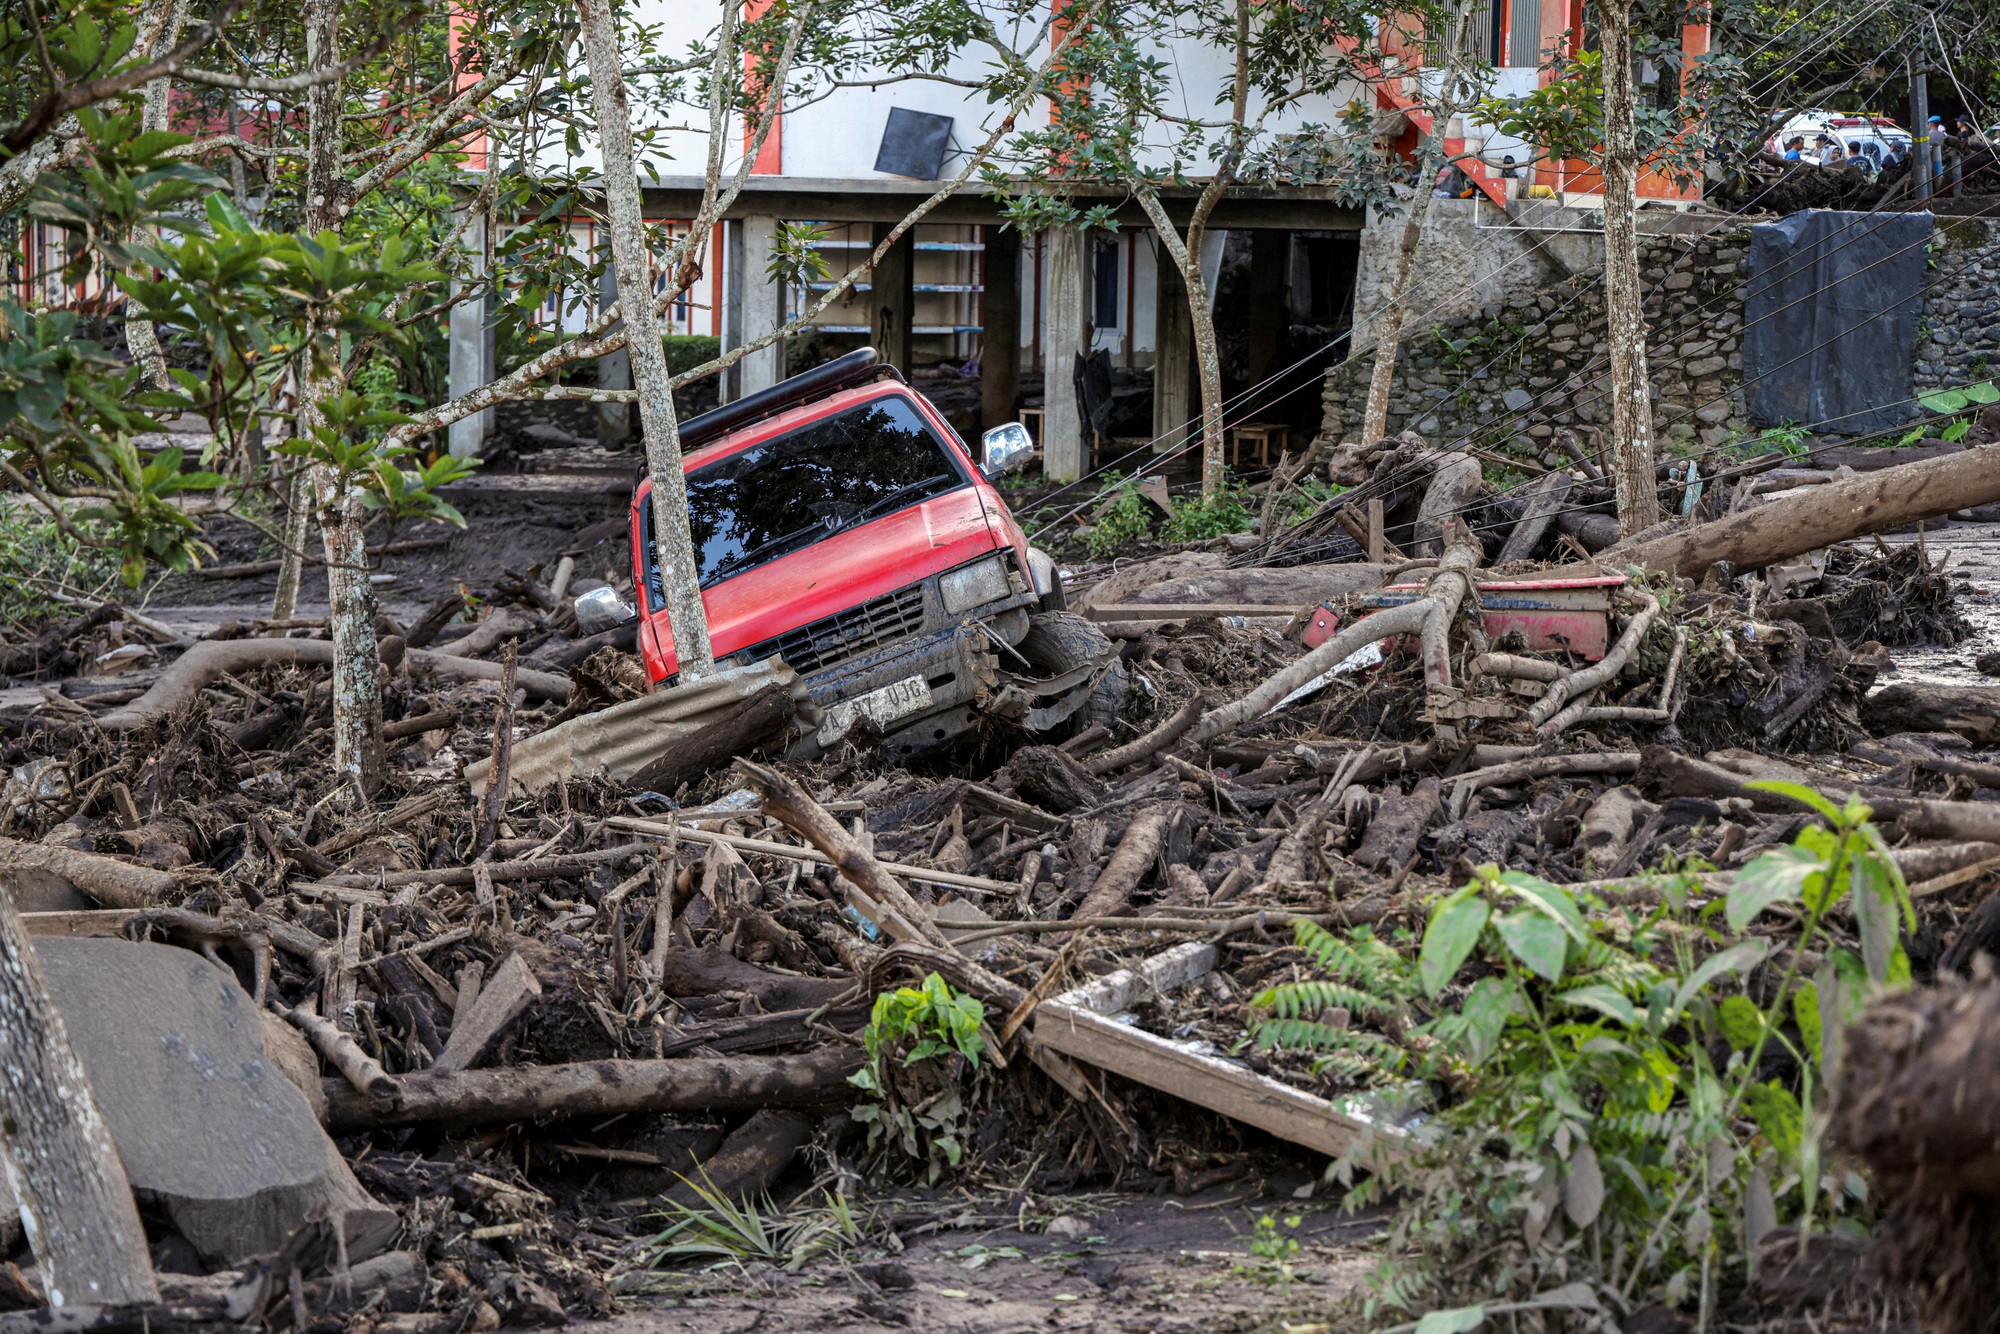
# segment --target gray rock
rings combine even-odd
[[[278,1249],[297,1228],[314,1217],[343,1217],[350,1259],[358,1260],[386,1249],[401,1227],[398,1215],[367,1195],[315,1119],[305,1099],[266,1057],[262,1017],[233,974],[192,952],[171,946],[106,938],[37,937],[37,955],[135,1190],[155,1196],[178,1229],[210,1263],[230,1263]]]
[[[1522,388],[1514,388],[1506,391],[1502,396],[1502,400],[1508,410],[1517,413],[1528,411],[1534,404],[1534,396]]]

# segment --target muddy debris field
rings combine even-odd
[[[1309,925],[1412,956],[1440,897],[1497,866],[1570,888],[1598,916],[1720,901],[1736,871],[1818,818],[1771,779],[1869,803],[1917,913],[1901,942],[1918,982],[1967,973],[2000,939],[1989,891],[2000,862],[2000,687],[1963,668],[1994,647],[1978,525],[1831,543],[1803,564],[1642,561],[1552,525],[1518,500],[1458,497],[1440,520],[1390,482],[1410,469],[1409,442],[1350,463],[1361,486],[1262,544],[1220,542],[1071,570],[1070,613],[1109,637],[1129,686],[1119,716],[1029,738],[1000,720],[899,766],[859,731],[815,759],[786,760],[796,702],[774,687],[747,696],[623,779],[544,771],[533,738],[647,694],[629,630],[585,637],[553,565],[383,621],[385,783],[369,794],[330,774],[331,657],[322,622],[230,622],[200,638],[118,604],[82,609],[0,648],[17,687],[5,712],[0,864],[138,1188],[165,1300],[152,1322],[460,1332],[787,1298],[803,1327],[946,1327],[976,1244],[1057,1259],[1014,1283],[1056,1321],[1078,1291],[1107,1304],[1120,1279],[1100,1236],[1135,1199],[1338,1202],[1322,1169],[1421,1122],[1434,1098],[1370,1053],[1423,1045],[1400,1013],[1330,1004],[1306,1019],[1370,1037],[1341,1056],[1266,1040],[1272,986],[1318,976]],[[128,1112],[115,1069],[164,1033],[216,1056],[215,1086]],[[885,996],[979,1004],[930,1059],[877,1061]],[[1637,541],[1680,541],[1829,487],[1775,485],[1762,465],[1741,480],[1740,510]],[[45,1301],[17,1224],[0,1306],[28,1313]],[[1862,922],[1836,911],[1815,948],[1864,948]],[[1319,1261],[1374,1230],[1328,1212]],[[1121,1327],[1188,1328],[1163,1303],[1135,1303]],[[950,1236],[959,1287],[940,1286],[925,1267]],[[296,1147],[222,1152],[193,1144],[220,1124],[236,1142]],[[1767,919],[1771,968],[1786,956],[1798,923]],[[746,1199],[765,1251],[725,1220]],[[1217,1289],[1180,1314],[1240,1311]],[[1386,532],[1365,530],[1370,497],[1388,499]],[[818,1256],[839,1266],[801,1288]]]

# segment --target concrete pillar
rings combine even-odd
[[[909,375],[912,371],[914,303],[914,228],[906,230],[874,268],[870,277],[871,340],[884,362]],[[873,246],[878,249],[893,227],[891,223],[875,223],[873,229]]]
[[[1068,482],[1081,476],[1087,460],[1087,437],[1074,385],[1074,370],[1077,357],[1086,354],[1091,290],[1090,247],[1084,230],[1054,227],[1045,234],[1044,313],[1044,473],[1052,480]]]
[[[982,229],[984,247],[982,309],[983,331],[981,359],[981,417],[983,430],[1016,420],[1016,406],[1020,344],[1020,232],[990,224]]]
[[[1192,326],[1187,287],[1181,272],[1164,246],[1156,247],[1156,295],[1153,424],[1154,448],[1157,453],[1168,453],[1182,446],[1193,432],[1189,424],[1193,412],[1194,358]]]
[[[1256,315],[1249,322],[1248,351],[1248,379],[1251,386],[1263,383],[1275,369],[1282,336],[1288,321],[1289,293],[1288,268],[1290,232],[1260,227],[1251,232],[1252,250],[1250,308]]]
[[[768,275],[775,240],[776,218],[769,216],[753,216],[725,223],[724,323],[723,350],[739,347],[779,327],[779,286]],[[747,354],[725,374],[723,388],[725,401],[734,401],[777,383],[782,377],[783,341]]]
[[[488,296],[480,295],[453,304],[448,317],[448,393],[453,399],[475,391],[494,380],[494,336],[488,320]],[[479,457],[494,430],[494,411],[488,408],[452,424],[448,429],[448,448],[452,457]],[[469,285],[484,288],[490,257],[486,215],[474,214],[462,234],[462,244],[471,257]],[[451,286],[453,296],[464,290],[469,283],[454,281]]]
[[[622,449],[630,440],[632,433],[633,404],[622,402],[596,404],[596,435],[599,445],[612,450]],[[599,388],[610,390],[629,390],[633,385],[630,352],[621,348],[597,358],[597,383]],[[599,310],[605,309],[617,300],[615,266],[607,259],[599,283]],[[612,328],[622,328],[622,321]]]

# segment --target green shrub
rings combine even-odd
[[[1170,544],[1195,542],[1249,530],[1257,517],[1257,512],[1248,505],[1246,494],[1238,487],[1226,485],[1210,500],[1190,498],[1176,499],[1162,534],[1163,540]]]
[[[1838,1213],[1847,1229],[1867,1219],[1866,1188],[1821,1157],[1825,1069],[1837,1062],[1836,1037],[1874,991],[1907,984],[1909,968],[1898,934],[1915,923],[1907,890],[1863,803],[1835,804],[1797,784],[1754,783],[1812,808],[1824,820],[1740,870],[1723,900],[1695,910],[1687,900],[1698,879],[1661,876],[1659,906],[1650,912],[1611,908],[1589,893],[1490,865],[1433,907],[1413,959],[1358,929],[1344,939],[1302,922],[1296,936],[1324,976],[1270,988],[1253,1000],[1252,1038],[1262,1045],[1311,1050],[1352,1080],[1424,1080],[1438,1102],[1432,1117],[1394,1139],[1395,1157],[1376,1158],[1382,1139],[1358,1146],[1337,1169],[1347,1178],[1364,1161],[1377,1170],[1349,1194],[1350,1207],[1397,1198],[1389,1258],[1373,1277],[1368,1320],[1384,1305],[1469,1330],[1486,1303],[1550,1298],[1577,1280],[1618,1289],[1622,1306],[1695,1304],[1711,1325],[1722,1286],[1746,1281],[1754,1258],[1745,1236],[1785,1224],[1806,1232]],[[1852,919],[1859,952],[1843,949],[1824,927],[1835,908]],[[1749,929],[1774,908],[1800,924],[1782,937]],[[1329,1009],[1345,1010],[1353,1025],[1325,1022]]]
[[[1124,479],[1116,470],[1107,472],[1098,492],[1090,523],[1082,539],[1085,549],[1094,557],[1105,557],[1135,540],[1150,536],[1156,507],[1137,490],[1138,479]]]
[[[978,999],[955,992],[937,973],[930,973],[918,989],[906,987],[878,996],[863,1038],[868,1063],[849,1080],[867,1096],[852,1112],[855,1120],[869,1126],[869,1144],[890,1143],[926,1166],[928,1180],[934,1182],[946,1166],[957,1166],[963,1158],[970,1099],[962,1086],[977,1074],[984,1045],[984,1006]]]

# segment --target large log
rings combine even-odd
[[[177,878],[167,872],[57,845],[0,839],[0,885],[7,885],[10,875],[25,872],[56,876],[108,908],[143,909],[153,905],[178,888]]]
[[[1979,505],[2000,501],[2000,447],[1986,446],[1828,484],[1682,531],[1611,548],[1601,555],[1612,565],[1640,564],[1697,579],[1719,561],[1741,570],[1759,569],[1821,547]]]
[[[1991,745],[2000,740],[2000,685],[1952,685],[1924,682],[1894,684],[1873,692],[1862,701],[1859,712],[1861,722],[1873,735],[1882,736],[1903,732],[1955,732],[1978,745]]]
[[[1131,894],[1158,857],[1165,828],[1175,808],[1165,803],[1144,808],[1133,817],[1115,852],[1073,914],[1080,919],[1116,916],[1129,907]]]
[[[1084,612],[1095,606],[1138,604],[1282,606],[1301,606],[1338,596],[1372,591],[1380,586],[1389,567],[1362,563],[1307,565],[1284,568],[1228,568],[1219,553],[1178,553],[1126,566],[1073,599],[1072,608]]]
[[[794,1056],[618,1060],[467,1071],[448,1075],[413,1074],[402,1077],[402,1099],[392,1107],[376,1107],[341,1079],[326,1079],[328,1130],[337,1135],[383,1125],[431,1122],[482,1123],[529,1120],[544,1116],[601,1117],[627,1113],[712,1113],[819,1104],[839,1096],[864,1056],[858,1047],[836,1046]]]

